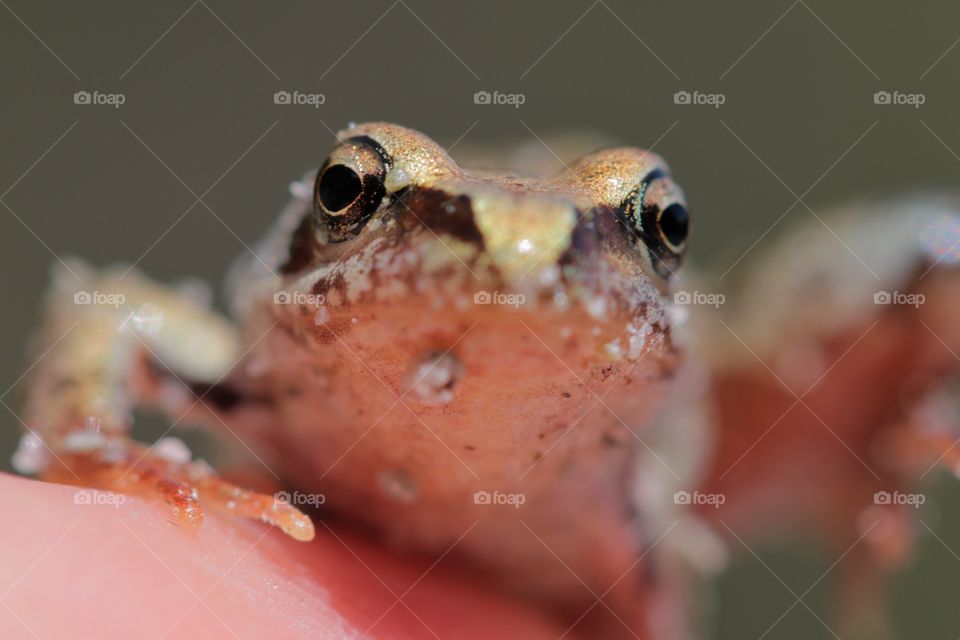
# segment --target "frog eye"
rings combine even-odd
[[[686,206],[678,202],[674,202],[661,211],[657,219],[657,229],[665,245],[675,252],[681,252],[685,245],[689,228],[689,218]]]
[[[331,215],[337,215],[345,210],[349,205],[353,204],[362,193],[363,185],[360,176],[352,169],[345,165],[337,164],[328,167],[319,178],[317,185],[317,199],[320,206]]]
[[[655,270],[666,278],[678,267],[687,242],[689,227],[689,213],[681,190],[662,169],[654,169],[625,198],[620,207],[628,225],[638,240],[642,240],[648,251]]]
[[[318,173],[314,190],[314,195],[318,220],[332,242],[340,242],[356,236],[364,225],[379,208],[385,195],[384,180],[391,160],[381,146],[369,137],[361,136],[346,140],[332,153]]]

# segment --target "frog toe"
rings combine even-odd
[[[311,519],[285,499],[285,492],[269,495],[242,488],[223,479],[204,461],[190,461],[189,453],[179,440],[163,439],[151,447],[123,439],[116,439],[97,447],[76,451],[60,451],[53,462],[39,474],[41,479],[79,486],[87,486],[161,501],[168,505],[176,522],[191,527],[201,526],[206,509],[214,509],[232,515],[258,520],[277,527],[296,540],[307,541],[314,539],[315,530]]]

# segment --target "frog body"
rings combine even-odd
[[[139,445],[128,438],[134,404],[161,406],[176,420],[204,422],[234,435],[289,486],[322,499],[326,511],[360,523],[397,548],[458,559],[500,587],[546,603],[577,624],[583,616],[606,636],[685,637],[691,632],[684,605],[690,566],[717,568],[728,521],[743,527],[769,497],[758,486],[793,492],[798,478],[752,457],[728,477],[726,467],[748,457],[752,440],[762,440],[771,409],[749,397],[769,384],[764,357],[777,357],[785,347],[775,328],[793,326],[792,338],[830,346],[876,320],[898,341],[916,337],[916,322],[896,334],[897,320],[876,307],[847,314],[842,321],[788,325],[792,315],[773,304],[724,325],[733,334],[758,320],[768,341],[754,360],[723,346],[724,340],[682,339],[680,326],[672,290],[686,245],[689,221],[685,198],[662,159],[647,151],[620,146],[588,154],[551,179],[468,171],[425,135],[395,125],[374,123],[348,128],[322,166],[291,186],[292,199],[263,241],[231,270],[228,285],[233,321],[128,269],[84,270],[79,283],[61,274],[51,291],[42,337],[55,345],[32,374],[19,467],[48,479],[162,497],[185,523],[200,524],[205,504],[265,521],[304,541],[314,537],[314,524],[293,503],[233,486],[176,447]],[[852,519],[839,516],[840,508],[864,508],[863,497],[878,483],[838,461],[835,479],[858,486],[829,513],[786,508],[832,540],[848,540]],[[931,298],[943,301],[956,250],[890,234],[890,245],[912,253],[903,265],[934,264]],[[898,421],[903,407],[888,407],[882,424],[870,421],[869,402],[835,418],[857,426],[855,455],[872,456],[873,435]],[[925,360],[877,359],[940,380],[954,365],[938,355]],[[873,362],[851,356],[844,384],[855,389]],[[90,291],[114,295],[120,305],[78,304],[76,295]],[[722,511],[682,497],[696,491],[724,498]],[[795,442],[770,438],[770,456],[802,449]],[[905,283],[916,281],[902,265],[892,272]],[[882,477],[900,487],[901,476],[892,471]],[[894,391],[904,374],[885,377]],[[843,405],[827,397],[821,412]],[[860,296],[865,286],[857,280],[849,288]],[[855,436],[839,427],[839,440]]]

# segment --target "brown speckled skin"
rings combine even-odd
[[[642,633],[640,598],[653,574],[644,562],[625,576],[649,540],[629,494],[632,466],[648,418],[657,409],[680,356],[671,339],[661,297],[667,283],[653,273],[645,248],[612,210],[661,160],[651,153],[625,148],[593,154],[556,179],[545,181],[475,176],[457,167],[441,149],[421,134],[393,125],[368,124],[343,133],[342,138],[366,134],[384,147],[409,178],[409,187],[389,198],[353,241],[326,243],[322,228],[300,222],[313,208],[307,200],[293,203],[263,248],[273,247],[273,267],[287,271],[279,285],[255,260],[234,271],[235,303],[251,344],[276,323],[251,351],[235,385],[275,398],[275,421],[256,430],[263,447],[298,489],[323,491],[329,508],[370,524],[400,547],[437,554],[457,543],[453,553],[511,589],[562,605],[575,617],[594,601],[582,580],[599,595],[623,577],[609,598],[638,633]],[[448,350],[462,362],[465,373],[448,404],[430,405],[405,392],[405,372],[426,353]],[[316,306],[271,304],[277,289],[324,295],[326,307],[318,324]],[[475,505],[476,491],[524,494],[523,507]],[[521,306],[474,304],[474,294],[483,291],[525,295]],[[414,495],[398,498],[382,487],[385,473],[415,486]],[[281,237],[299,226],[295,261]]]

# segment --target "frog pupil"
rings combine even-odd
[[[672,245],[676,247],[681,246],[687,237],[689,221],[687,209],[679,203],[675,203],[670,205],[664,210],[659,218],[659,225],[665,239]]]
[[[329,212],[336,212],[342,210],[356,200],[362,192],[363,188],[362,181],[357,173],[345,165],[333,165],[325,170],[318,185],[318,198],[325,209]]]

